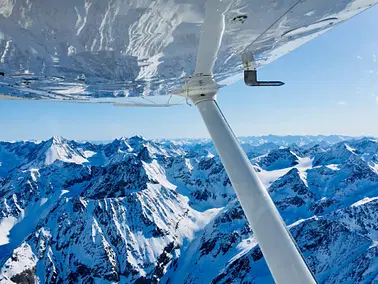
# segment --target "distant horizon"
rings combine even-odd
[[[66,140],[79,142],[83,143],[87,142],[92,143],[109,143],[115,140],[123,138],[141,137],[146,140],[156,141],[163,140],[198,140],[211,140],[211,137],[187,137],[171,138],[167,137],[153,138],[146,137],[138,134],[127,136],[122,136],[106,139],[100,139],[96,140],[88,139],[76,139],[68,138],[64,136],[60,135],[53,135],[47,138],[41,139],[25,139],[3,140],[0,139],[0,142],[7,142],[11,143],[24,142],[36,142],[36,143],[40,142],[47,141],[54,138],[54,137],[58,137],[62,138]],[[363,135],[359,136],[354,135],[334,134],[291,134],[285,135],[267,134],[265,135],[255,135],[237,136],[238,139],[249,138],[263,138],[272,137],[281,138],[294,137],[306,137],[310,138],[319,137],[327,137],[325,138],[334,137],[339,137],[356,139],[369,138],[378,139],[378,136],[368,135]]]

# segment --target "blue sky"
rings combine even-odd
[[[357,136],[366,135],[378,136],[378,38],[377,25],[378,5],[346,22],[260,70],[259,79],[283,80],[287,85],[277,88],[253,88],[245,86],[242,81],[221,90],[218,97],[219,104],[237,136],[276,134],[282,135],[293,134],[340,134]],[[208,137],[207,132],[195,107],[184,106],[169,108],[117,108],[107,105],[60,104],[11,101],[0,101],[0,140],[46,139],[54,135],[60,135],[70,139],[93,140],[105,140],[138,134],[151,138]]]

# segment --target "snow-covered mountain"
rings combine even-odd
[[[229,180],[212,144],[207,140],[169,140],[151,141],[138,136],[121,138],[106,144],[70,141],[60,137],[38,142],[0,142],[0,283],[274,283],[256,240],[246,220]],[[243,147],[290,229],[319,283],[371,283],[378,280],[378,141],[372,138],[355,139],[338,136],[291,136],[285,137],[268,136],[241,138]]]

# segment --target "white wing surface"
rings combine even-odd
[[[116,0],[112,1],[96,0],[37,0],[25,1],[3,0],[0,9],[0,93],[3,99],[13,98],[17,99],[98,102],[112,102],[130,97],[168,95],[172,90],[182,88],[186,79],[195,72],[201,25],[206,20],[206,0]],[[214,64],[213,73],[216,82],[222,86],[233,82],[242,76],[242,54],[252,50],[258,67],[269,63],[306,42],[377,3],[377,0],[228,0],[226,5],[221,5],[224,23],[222,37]]]

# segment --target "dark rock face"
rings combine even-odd
[[[264,155],[260,157],[254,159],[258,165],[259,165],[264,169],[269,171],[272,170],[277,170],[294,166],[298,164],[298,157],[291,148],[282,148],[273,150],[266,155]]]
[[[128,191],[135,191],[143,190],[149,180],[144,169],[141,161],[134,156],[130,156],[120,163],[112,164],[107,167],[102,167],[97,171],[95,169],[95,174],[92,178],[86,189],[82,195],[93,199],[122,197],[126,195]]]
[[[237,199],[224,169],[211,144],[198,142],[178,144],[168,141],[159,143],[137,136],[129,138],[122,138],[105,145],[75,142],[56,137],[39,144],[30,142],[0,143],[0,161],[7,170],[0,169],[0,283],[94,283],[107,281],[113,283],[273,283],[262,253]],[[378,190],[377,141],[368,138],[346,141],[337,144],[315,141],[313,145],[303,146],[292,145],[291,137],[285,145],[263,141],[259,144],[244,142],[243,148],[247,150],[260,175],[269,187],[268,191],[291,231],[319,283],[372,283],[378,280],[377,262],[378,256]]]
[[[27,269],[21,272],[21,273],[14,276],[12,276],[10,280],[16,283],[21,284],[34,284],[36,280],[35,275],[35,269]]]

